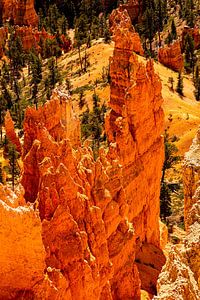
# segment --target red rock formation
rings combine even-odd
[[[46,265],[50,268],[60,269],[68,283],[65,293],[70,293],[72,299],[140,299],[140,281],[138,267],[141,272],[142,285],[151,292],[155,292],[156,279],[165,259],[160,248],[159,217],[159,204],[160,180],[163,158],[163,141],[160,135],[163,123],[161,84],[158,76],[154,73],[153,62],[149,61],[146,66],[138,62],[137,57],[133,53],[132,37],[133,31],[116,29],[114,36],[116,45],[113,57],[110,64],[110,74],[112,79],[110,104],[112,109],[107,119],[106,128],[109,144],[109,150],[101,149],[99,158],[95,161],[91,149],[86,147],[80,148],[78,126],[77,120],[73,118],[70,101],[62,93],[57,91],[46,105],[37,111],[31,108],[27,110],[24,125],[25,136],[24,143],[24,171],[22,180],[25,190],[25,197],[27,201],[36,202],[39,208],[43,229],[43,240],[47,254]],[[149,258],[145,257],[147,252],[151,254]],[[146,275],[146,284],[142,281]],[[137,265],[133,262],[137,259]]]
[[[0,59],[4,54],[4,49],[6,42],[8,33],[7,28],[1,27],[0,30]]]
[[[24,50],[27,51],[31,49],[33,47],[37,47],[37,45],[33,29],[32,27],[24,26],[22,27],[16,27],[15,30],[15,35],[20,37]]]
[[[45,262],[46,255],[42,239],[42,225],[39,216],[31,206],[27,206],[20,190],[15,194],[7,187],[0,185],[0,239],[1,243],[0,252],[0,298],[5,300],[10,299],[56,299],[60,300],[65,299],[71,299],[69,293],[65,293],[68,286],[66,279],[59,271],[52,268],[47,268]],[[65,294],[66,298],[62,295]]]
[[[44,277],[45,259],[45,252],[41,234],[42,228],[40,220],[38,216],[31,207],[27,207],[23,206],[22,199],[18,198],[15,194],[8,189],[0,185],[0,239],[1,243],[0,252],[0,299],[20,299],[16,296],[20,295],[21,291],[27,291],[27,295],[30,290],[32,291],[34,285]]]
[[[184,49],[184,44],[185,36],[188,34],[192,36],[194,40],[194,45],[196,50],[197,49],[200,47],[200,29],[198,28],[192,28],[185,26],[182,34],[182,46]]]
[[[200,221],[200,188],[199,183],[200,175],[200,166],[199,162],[200,154],[200,130],[199,130],[188,153],[186,153],[183,168],[184,195],[185,213],[185,217],[186,237],[183,243],[172,247],[171,251],[169,253],[166,264],[163,268],[158,281],[158,296],[154,298],[157,300],[174,300],[178,299],[183,300],[196,300],[200,299]]]
[[[11,142],[16,146],[16,150],[21,154],[22,148],[21,150],[21,145],[19,139],[19,137],[17,137],[14,126],[14,124],[9,111],[8,110],[5,116],[5,127],[6,135]]]
[[[18,25],[21,26],[26,25],[36,27],[38,26],[38,17],[35,10],[34,5],[34,0],[27,0],[23,1],[19,0],[0,0],[1,14],[1,18],[4,24],[7,20],[8,20],[12,22],[14,25]]]
[[[123,30],[123,18],[121,18],[122,23],[119,23],[114,35],[115,46],[113,58],[110,62],[110,74],[112,79],[111,88],[111,96],[110,105],[112,109],[107,124],[108,139],[113,142],[117,142],[117,152],[120,158],[120,162],[123,166],[124,186],[125,194],[132,199],[137,199],[133,206],[130,206],[128,215],[139,238],[138,244],[142,243],[146,240],[149,244],[159,245],[159,229],[158,223],[160,181],[152,180],[152,178],[159,178],[160,171],[162,167],[163,157],[163,142],[160,136],[163,124],[163,112],[161,108],[162,101],[161,90],[161,83],[158,76],[154,72],[153,65],[153,61],[148,61],[147,67],[138,62],[136,55],[132,55],[133,46],[131,39],[132,32],[128,30]],[[138,248],[138,255],[139,257],[142,248]],[[147,224],[142,228],[139,224]],[[151,227],[151,233],[148,231]],[[163,261],[161,261],[160,266],[162,265]],[[151,160],[151,165],[148,164]],[[144,191],[147,191],[146,196]]]
[[[40,42],[42,39],[44,43],[46,39],[51,39],[51,40],[55,39],[55,36],[51,35],[46,32],[44,28],[40,31],[36,30],[31,27],[27,26],[22,26],[24,27],[16,27],[15,30],[15,35],[20,37],[23,47],[25,51],[29,51],[32,47],[35,47],[40,53],[41,51]],[[71,44],[71,40],[63,35],[61,35],[60,38],[60,48],[65,52],[69,52],[67,51],[71,50],[72,45]]]
[[[128,0],[127,3],[122,5],[122,7],[126,9],[128,12],[132,22],[135,21],[137,21],[140,15],[141,15],[142,9],[142,1],[138,0]]]
[[[159,49],[158,55],[158,59],[160,63],[161,63],[167,67],[170,68],[175,71],[181,71],[183,68],[184,63],[183,60],[183,56],[181,52],[181,48],[180,41],[177,41],[172,44],[168,46],[164,46],[164,47]]]
[[[110,29],[112,34],[115,34],[115,40],[117,37],[121,38],[121,31],[126,31],[129,36],[130,40],[129,45],[127,45],[129,50],[129,48],[138,54],[143,55],[144,51],[142,47],[141,41],[138,33],[136,33],[133,26],[129,16],[126,10],[125,11],[121,5],[118,9],[113,11],[111,15],[109,20],[110,24]]]
[[[6,290],[8,294],[15,288],[15,300],[22,295],[28,299],[114,300],[119,299],[129,299],[140,300],[140,286],[155,294],[155,286],[158,274],[165,260],[160,246],[159,215],[160,179],[164,153],[163,148],[163,140],[160,135],[163,127],[163,119],[161,85],[159,78],[154,72],[153,61],[148,61],[146,66],[140,63],[133,51],[132,37],[135,31],[126,29],[122,30],[120,24],[114,32],[115,48],[113,56],[110,61],[111,91],[110,103],[111,109],[106,121],[106,129],[109,145],[107,149],[101,148],[96,162],[90,147],[80,145],[80,121],[74,117],[70,98],[61,91],[55,91],[51,100],[37,110],[33,108],[27,109],[24,124],[23,174],[22,183],[25,189],[25,198],[27,202],[34,202],[34,206],[39,212],[42,228],[37,215],[31,207],[16,207],[10,218],[3,218],[4,228],[8,222],[12,234],[8,241],[17,240],[19,244],[25,246],[21,240],[23,231],[30,233],[25,235],[26,244],[32,246],[30,260],[26,256],[28,247],[21,251],[19,266],[23,257],[27,266],[32,263],[28,277],[25,267],[19,269],[20,273],[18,282],[17,259],[14,265],[15,284],[12,275],[9,271],[10,280]],[[6,253],[7,260],[14,257],[14,251]],[[34,281],[32,276],[35,266],[37,270]],[[23,224],[19,226],[18,213]],[[23,285],[19,285],[26,274]],[[46,252],[44,265],[44,245]],[[29,237],[33,234],[32,244]],[[43,244],[41,245],[41,229]],[[4,261],[0,262],[0,269]]]

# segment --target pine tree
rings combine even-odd
[[[169,137],[169,135],[167,131],[165,131],[164,138],[165,154],[165,158],[162,171],[161,185],[160,198],[160,203],[161,217],[165,219],[171,214],[171,192],[169,188],[165,179],[165,175],[166,171],[167,170],[173,167],[176,163],[180,161],[180,157],[176,155],[178,151],[177,147],[171,141]]]
[[[195,70],[194,83],[195,89],[194,94],[197,101],[200,101],[200,82],[199,69],[198,64]]]
[[[4,180],[3,171],[2,164],[0,161],[0,183],[4,184]]]
[[[200,78],[198,78],[195,85],[195,92],[194,92],[196,100],[199,101],[200,101]]]
[[[176,90],[179,95],[183,96],[183,81],[182,77],[181,72],[179,72],[178,79],[177,87]]]
[[[79,95],[79,108],[82,109],[83,108],[85,104],[85,100],[84,93],[82,90]]]
[[[16,146],[9,141],[5,135],[4,148],[4,152],[9,161],[9,166],[10,164],[9,171],[10,175],[11,173],[12,188],[14,191],[15,183],[15,182],[18,177],[20,172],[19,169],[17,161],[18,157],[19,159],[19,154],[16,150]]]
[[[30,65],[31,73],[31,77],[32,93],[32,97],[37,110],[38,102],[37,96],[38,94],[38,86],[40,83],[42,79],[42,62],[40,58],[39,57],[36,52],[31,52],[30,57],[30,61],[31,61]]]
[[[185,67],[188,71],[192,72],[194,71],[195,57],[194,50],[195,52],[194,42],[193,37],[189,34],[188,33],[185,37],[184,49],[185,51]]]
[[[176,26],[173,18],[171,25],[171,33],[174,40],[178,39],[177,38],[177,35]]]

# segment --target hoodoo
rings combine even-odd
[[[11,0],[0,0],[0,23],[2,22],[4,23],[8,21],[12,24],[21,26],[26,25],[30,26],[37,27],[38,23],[38,17],[35,10],[34,5],[34,0],[28,0],[24,1],[18,0],[17,1]]]
[[[160,244],[159,211],[160,180],[164,154],[162,133],[163,127],[163,118],[161,84],[159,77],[154,71],[153,61],[149,60],[145,65],[139,61],[134,51],[135,32],[130,26],[130,20],[127,13],[120,9],[113,13],[118,14],[123,22],[113,25],[113,35],[115,43],[114,53],[110,60],[110,72],[111,82],[110,109],[106,121],[106,129],[108,148],[99,148],[99,157],[95,160],[91,147],[81,146],[79,121],[74,115],[71,98],[64,92],[58,89],[54,91],[51,100],[37,110],[33,108],[27,108],[24,121],[23,170],[21,182],[25,190],[24,219],[15,219],[20,229],[16,233],[15,239],[20,238],[26,219],[36,221],[31,258],[33,263],[31,271],[34,272],[34,260],[38,257],[37,285],[31,276],[27,284],[16,286],[14,290],[11,284],[6,286],[6,291],[16,297],[21,293],[36,299],[68,299],[79,300],[132,299],[139,300],[141,287],[152,294],[156,294],[156,281],[165,260]],[[14,264],[15,271],[9,275],[11,283],[20,271]],[[23,249],[23,243],[19,241],[22,256],[27,261],[26,253]],[[5,289],[5,284],[0,281],[0,295]],[[8,260],[10,254],[14,260],[15,252],[7,252]],[[8,227],[13,225],[13,220],[7,219]],[[23,270],[27,271],[29,267],[28,262]],[[18,216],[21,210],[17,205]],[[32,231],[27,227],[30,237]],[[3,211],[9,210],[3,205]],[[46,253],[44,258],[44,248]]]

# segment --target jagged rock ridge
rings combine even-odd
[[[44,274],[36,288],[28,289],[32,294],[33,299],[96,299],[140,299],[140,290],[141,286],[152,293],[155,293],[157,277],[165,259],[160,247],[159,212],[160,179],[164,153],[163,148],[163,140],[160,135],[163,127],[163,117],[161,89],[161,83],[158,76],[154,72],[153,61],[149,60],[146,66],[138,61],[132,42],[134,37],[134,30],[130,30],[123,21],[123,26],[117,26],[113,29],[115,44],[114,54],[110,61],[111,91],[110,104],[111,110],[107,117],[106,124],[106,131],[108,139],[108,149],[100,149],[98,158],[95,162],[91,148],[80,144],[80,125],[78,119],[74,116],[70,98],[61,91],[55,91],[50,101],[38,110],[31,108],[27,109],[24,124],[23,171],[22,178],[26,201],[34,203],[34,207],[38,209],[41,222],[42,240],[46,253]],[[40,246],[40,258],[43,262],[43,251]],[[0,295],[2,286],[0,282]]]

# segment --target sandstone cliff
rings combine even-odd
[[[184,192],[185,216],[186,238],[182,244],[172,247],[166,262],[159,277],[158,284],[158,296],[154,298],[157,300],[173,300],[177,299],[184,300],[196,300],[200,299],[200,190],[199,181],[200,167],[199,163],[200,159],[200,132],[199,130],[188,153],[186,153],[183,168]]]
[[[34,5],[34,0],[27,0],[23,1],[19,0],[0,0],[0,23],[1,21],[4,23],[9,20],[12,24],[21,26],[26,25],[30,26],[37,27],[38,23],[38,17],[35,10]]]
[[[175,71],[181,71],[183,68],[184,63],[183,58],[183,56],[181,52],[181,46],[180,41],[177,41],[172,44],[168,46],[164,46],[164,47],[159,49],[158,56],[158,58],[159,62],[160,62],[167,67],[170,68]]]
[[[42,240],[46,253],[45,259],[44,276],[47,280],[46,286],[42,277],[36,288],[29,288],[33,299],[67,299],[91,300],[132,299],[139,300],[141,287],[152,293],[156,293],[156,281],[162,266],[165,262],[160,243],[159,220],[159,209],[160,179],[164,153],[163,148],[163,140],[160,135],[163,127],[163,112],[161,106],[163,100],[161,94],[161,83],[158,76],[154,72],[153,61],[148,61],[146,65],[139,62],[137,56],[133,53],[134,45],[132,44],[134,32],[122,22],[113,31],[115,46],[114,54],[110,61],[111,90],[110,103],[111,110],[106,119],[106,130],[108,141],[108,149],[101,148],[96,162],[90,147],[80,145],[80,126],[79,121],[74,115],[70,97],[56,89],[50,101],[37,110],[31,108],[27,109],[24,123],[23,172],[21,181],[24,187],[26,201],[34,203],[34,207],[38,209],[41,222]],[[48,287],[51,279],[52,289]],[[7,292],[12,288],[7,285]],[[20,287],[22,293],[26,289]]]

